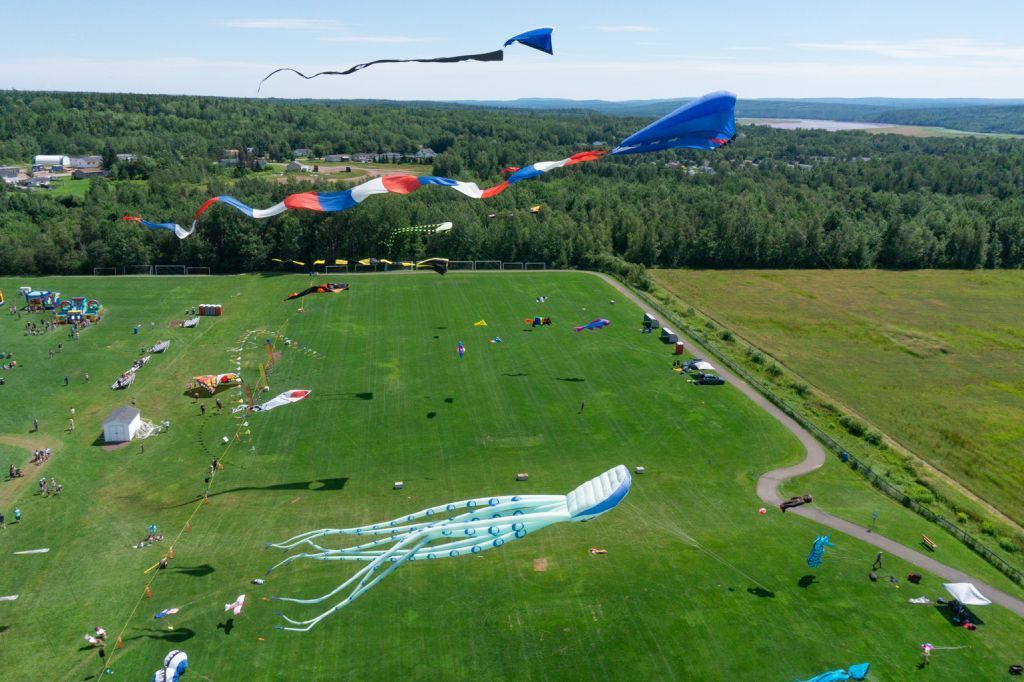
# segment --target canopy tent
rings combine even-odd
[[[981,594],[973,584],[969,583],[946,583],[942,585],[953,597],[964,605],[975,606],[990,605],[992,602]]]
[[[706,361],[701,360],[694,363],[693,368],[699,371],[715,371],[714,366],[710,363]]]

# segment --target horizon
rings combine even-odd
[[[576,0],[556,5],[526,0],[514,8],[496,7],[481,13],[467,2],[438,7],[345,7],[314,0],[294,14],[264,0],[209,5],[190,0],[168,7],[129,5],[123,1],[95,7],[59,0],[45,6],[17,4],[7,9],[8,56],[0,61],[0,89],[11,90],[189,95],[275,99],[434,101],[552,99],[622,101],[683,98],[718,90],[734,91],[743,99],[1024,99],[1024,44],[1016,28],[1024,23],[1024,6],[980,0],[965,14],[960,3],[943,0],[931,4],[925,21],[915,9],[877,0],[865,0],[855,8],[826,6],[798,0],[780,10],[748,0],[733,3],[730,14],[709,19],[696,5],[656,0],[635,16],[623,18],[618,5],[595,5]],[[275,68],[289,66],[305,71],[337,69],[372,60],[438,57],[495,50],[510,36],[538,26],[555,26],[553,57],[518,44],[508,47],[503,63],[382,64],[349,76],[327,76],[307,81],[290,74],[278,74],[257,93],[258,80]]]

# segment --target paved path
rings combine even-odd
[[[1024,617],[1024,601],[944,564],[926,555],[848,521],[815,508],[799,507],[786,512],[812,520],[817,523],[839,531],[879,548],[947,581],[972,583],[990,600]],[[784,481],[813,472],[823,466],[827,457],[824,448],[813,436],[756,390],[725,368],[718,368],[718,373],[771,415],[800,440],[807,452],[806,458],[800,463],[765,473],[758,480],[756,489],[758,497],[768,505],[777,506],[782,500],[777,489]],[[618,281],[601,273],[591,273],[598,276],[644,310],[650,310],[649,306]],[[700,355],[710,355],[702,346],[687,336],[686,341],[691,352]],[[681,338],[686,335],[677,330]]]

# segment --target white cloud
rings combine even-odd
[[[611,25],[609,26],[602,26],[598,27],[600,31],[605,32],[637,33],[646,32],[654,32],[658,30],[657,28],[643,25]]]
[[[404,43],[421,42],[427,39],[404,36],[384,35],[345,35],[341,36],[329,36],[320,38],[321,41],[330,42],[372,43],[393,44]]]
[[[635,45],[640,46],[663,46],[667,45],[666,43],[650,41],[639,41],[634,43]]]
[[[796,47],[829,51],[864,53],[891,59],[910,60],[972,59],[1024,61],[1024,46],[1006,46],[1001,43],[980,41],[967,38],[948,38],[944,39],[927,39],[898,42],[868,41],[848,41],[836,43],[800,43]]]
[[[341,28],[341,24],[334,20],[306,19],[240,19],[222,22],[224,26],[232,28],[253,29],[300,30],[335,30]]]

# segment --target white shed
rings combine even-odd
[[[649,312],[645,312],[643,316],[643,325],[653,328],[658,328],[660,325],[658,318],[654,316],[654,314]]]
[[[667,327],[662,327],[661,337],[662,341],[669,343],[676,343],[678,340],[678,335],[674,331]]]
[[[34,165],[43,166],[51,166],[56,165],[67,166],[70,162],[70,158],[65,155],[36,155],[34,158]]]
[[[135,435],[141,424],[140,411],[133,407],[124,406],[116,409],[107,417],[103,424],[104,434],[105,443],[116,443],[130,441]]]

